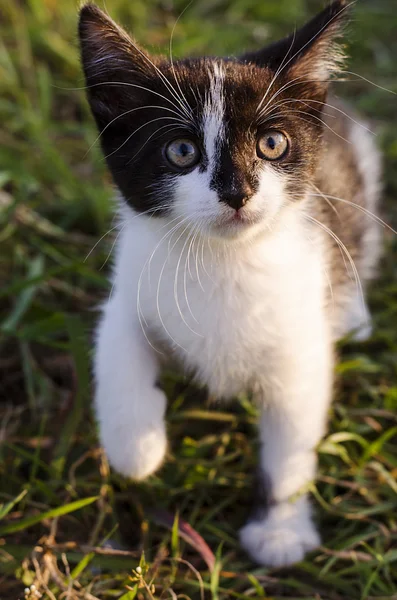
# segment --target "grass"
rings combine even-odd
[[[205,394],[171,372],[163,375],[169,401],[168,417],[171,449],[164,469],[143,484],[132,484],[111,473],[98,445],[90,403],[90,348],[97,303],[109,293],[106,278],[109,237],[94,245],[111,225],[111,184],[97,144],[87,153],[97,136],[82,91],[73,89],[83,85],[75,36],[77,7],[75,3],[50,0],[0,0],[0,445],[0,600],[23,598],[25,586],[35,585],[44,599],[181,598],[222,600],[237,598],[352,600],[397,599],[397,240],[388,234],[383,267],[369,297],[375,322],[374,338],[365,345],[342,344],[328,434],[319,447],[320,469],[312,490],[323,537],[323,546],[295,568],[273,571],[253,565],[238,547],[237,532],[247,516],[256,458],[256,411],[246,398],[239,398],[232,407],[210,407]],[[203,0],[192,3],[178,24],[174,37],[174,54],[229,53],[256,46],[282,35],[321,7],[320,0]],[[397,93],[396,0],[360,0],[357,4],[350,34],[351,71]],[[336,90],[375,122],[385,159],[384,212],[389,223],[397,224],[397,97],[352,74]],[[147,45],[166,51],[174,22],[186,4],[179,0],[107,0],[109,11]]]

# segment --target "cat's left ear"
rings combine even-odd
[[[348,19],[348,8],[352,3],[345,0],[336,0],[304,26],[288,37],[261,50],[243,55],[240,60],[269,68],[274,72],[279,71],[290,80],[295,79],[297,83],[312,83],[319,93],[327,89],[330,78],[339,72],[343,65],[344,54],[341,46],[338,42],[343,33],[344,27]]]

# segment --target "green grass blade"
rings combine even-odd
[[[96,496],[79,500],[57,508],[49,510],[34,516],[23,519],[16,523],[12,523],[3,527],[0,527],[0,535],[4,535],[24,530],[40,522],[45,519],[53,518],[65,515],[74,512],[91,504],[99,498]]]
[[[23,490],[15,499],[5,504],[1,505],[0,506],[0,520],[4,518],[13,508],[16,504],[17,504],[24,498],[27,493],[28,490]]]
[[[25,313],[28,309],[37,290],[38,284],[31,284],[23,290],[17,299],[13,310],[7,319],[3,323],[1,326],[1,330],[6,333],[12,333],[16,328]],[[28,279],[40,278],[44,270],[44,261],[41,255],[30,261],[28,272]]]

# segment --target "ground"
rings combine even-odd
[[[324,545],[293,569],[271,570],[254,566],[239,548],[236,533],[248,515],[256,457],[256,412],[247,398],[238,398],[233,406],[210,406],[206,395],[173,373],[165,373],[163,382],[170,399],[168,417],[171,446],[164,469],[144,483],[133,484],[112,474],[98,446],[91,406],[90,348],[97,307],[109,290],[106,278],[113,235],[100,237],[112,227],[111,200],[112,191],[83,92],[76,37],[77,2],[49,0],[0,0],[0,475],[0,600],[24,598],[24,587],[35,585],[43,599],[178,598],[246,598],[354,600],[397,598],[397,238],[388,230],[385,236],[385,254],[379,279],[369,293],[375,327],[372,339],[365,344],[341,343],[329,432],[319,448],[320,470],[311,490]],[[352,61],[345,82],[334,84],[338,94],[347,98],[372,121],[385,158],[384,216],[388,223],[397,227],[397,71],[396,0],[358,0],[347,38]],[[174,54],[227,54],[254,47],[284,34],[323,6],[321,0],[197,0],[189,5],[176,27],[173,42]],[[158,51],[167,52],[173,24],[188,3],[178,0],[107,0],[107,10],[133,32],[137,39]],[[26,596],[37,598],[33,587]]]

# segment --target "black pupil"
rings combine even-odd
[[[181,157],[185,157],[191,154],[192,152],[191,146],[185,143],[181,143],[179,148]]]
[[[275,138],[271,136],[272,137],[268,137],[268,140],[267,140],[269,148],[272,150],[274,150],[275,149],[277,144]]]

